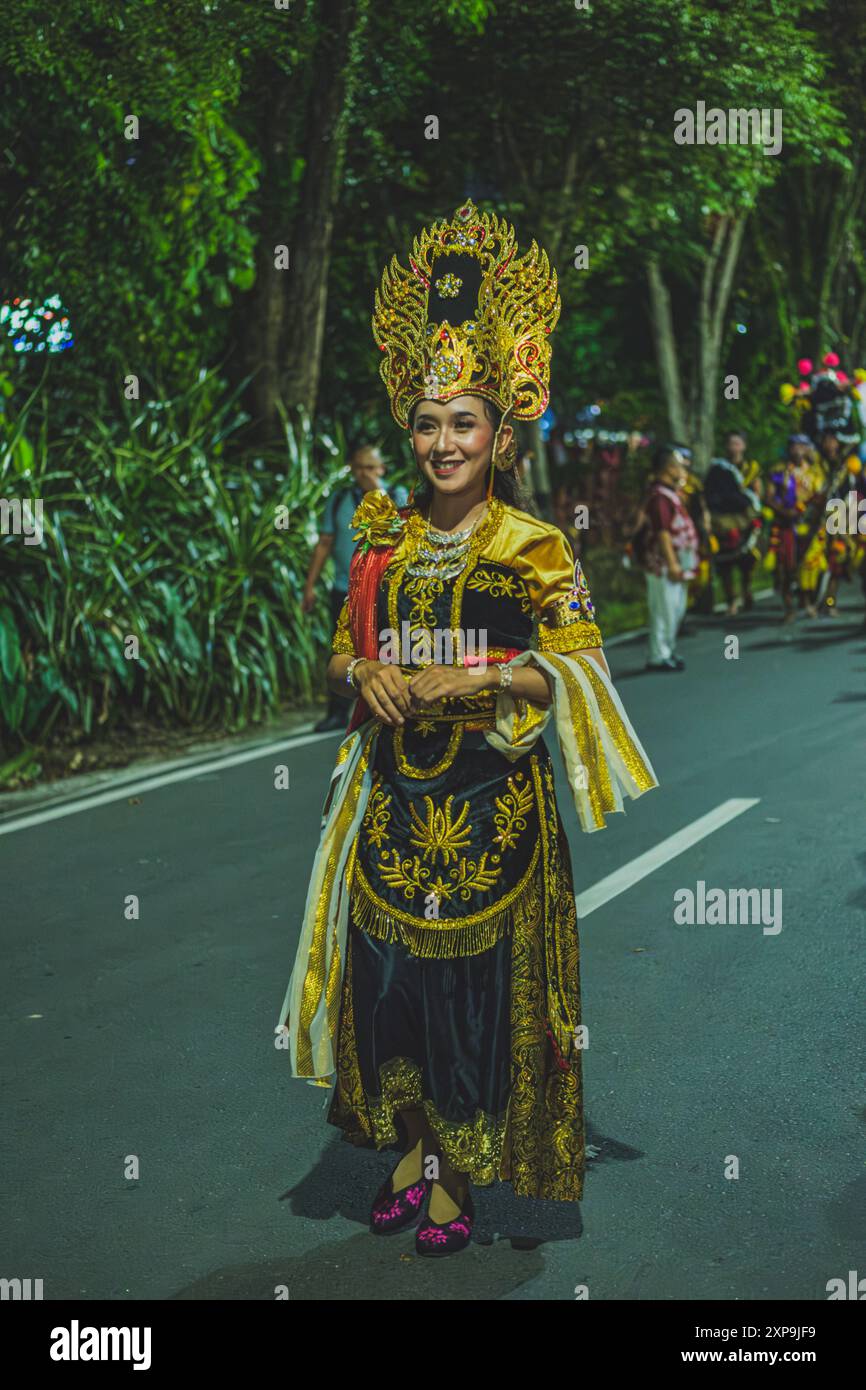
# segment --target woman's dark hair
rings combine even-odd
[[[535,500],[521,483],[513,469],[503,471],[495,466],[494,471],[493,493],[507,504],[515,508],[526,512],[540,519],[540,514]],[[427,509],[432,500],[433,490],[432,483],[419,471],[419,480],[416,484],[413,496],[413,505],[423,511]],[[485,414],[495,431],[499,428],[502,418],[502,412],[491,402],[485,398],[481,398]],[[412,429],[417,409],[421,402],[417,401],[412,407],[409,413],[409,424]]]

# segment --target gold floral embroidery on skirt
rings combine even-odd
[[[465,800],[455,818],[452,812],[454,794],[447,796],[444,807],[436,807],[431,796],[424,794],[426,820],[422,820],[414,802],[409,802],[409,810],[415,833],[409,838],[412,845],[422,850],[424,859],[432,858],[435,865],[437,854],[442,854],[444,864],[457,861],[459,857],[458,851],[467,848],[471,834],[471,823],[467,823],[470,802]]]
[[[576,1046],[561,1066],[548,1037],[548,934],[560,942],[557,963],[562,1003],[576,1029],[580,1023],[579,951],[572,876],[567,842],[558,822],[553,781],[546,766],[540,780],[546,810],[541,819],[542,855],[534,857],[531,876],[511,906],[511,1090],[505,1118],[477,1112],[471,1121],[457,1123],[443,1119],[424,1095],[420,1064],[412,1058],[395,1058],[380,1070],[381,1095],[366,1096],[361,1080],[355,1040],[350,935],[343,989],[337,1059],[337,1080],[328,1115],[329,1122],[341,1128],[349,1142],[381,1148],[397,1139],[394,1117],[398,1110],[421,1104],[451,1166],[468,1174],[470,1181],[483,1186],[497,1179],[510,1182],[517,1196],[576,1201],[583,1195],[585,1151],[581,1051]]]
[[[359,929],[391,944],[398,942],[413,954],[423,958],[450,958],[477,954],[488,949],[510,931],[516,903],[531,889],[531,881],[539,860],[540,846],[536,841],[528,867],[521,879],[491,907],[452,918],[415,916],[380,897],[369,882],[360,864],[355,865],[350,901],[354,920]],[[439,903],[470,896],[470,889],[477,883],[488,886],[492,882],[484,853],[479,861],[463,861],[448,872],[455,876],[449,881],[422,864],[418,856],[401,861],[397,850],[392,848],[393,862],[380,870],[389,886],[401,886],[410,902],[417,893],[422,905],[430,902],[432,894]]]
[[[516,846],[521,832],[526,829],[527,823],[526,817],[533,806],[533,790],[531,785],[525,782],[525,773],[518,772],[508,778],[508,791],[504,796],[495,798],[495,803],[498,809],[493,819],[498,831],[493,840],[502,848],[512,849]]]
[[[378,777],[374,782],[362,823],[367,835],[367,840],[378,848],[390,837],[387,828],[391,818],[390,805],[393,796],[385,792]]]

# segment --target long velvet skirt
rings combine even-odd
[[[568,846],[556,801],[549,752],[541,738],[531,753],[514,763],[490,747],[479,732],[465,734],[457,757],[441,772],[442,760],[430,764],[435,777],[402,776],[390,732],[384,730],[375,764],[374,793],[349,868],[350,919],[339,1022],[337,1080],[327,1119],[352,1143],[379,1148],[404,1145],[405,1135],[399,1111],[421,1105],[450,1165],[480,1185],[509,1180],[517,1195],[579,1201],[583,1187],[584,1137],[580,1048],[559,1048],[549,1026],[551,952],[558,952],[557,980],[576,1030],[580,1020],[579,955],[573,881]],[[487,895],[489,911],[466,915],[484,919],[462,935],[452,900],[449,914],[457,929],[443,959],[441,940],[396,906],[396,889],[389,900],[396,917],[389,917],[382,882],[369,884],[377,868],[400,887],[384,855],[396,843],[392,864],[408,865],[410,849],[425,844],[417,810],[426,797],[437,832],[430,845],[447,843],[440,811],[451,795],[468,806],[480,840],[463,844],[472,865],[482,862],[482,840],[499,847],[494,859],[504,870]],[[468,873],[455,867],[448,871],[461,882]]]

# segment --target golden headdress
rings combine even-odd
[[[379,371],[388,390],[394,417],[405,428],[412,406],[422,398],[446,401],[467,393],[484,397],[517,420],[535,420],[545,412],[549,399],[551,349],[548,337],[558,320],[561,307],[555,271],[535,241],[523,256],[518,257],[514,227],[494,214],[480,213],[469,200],[450,219],[434,223],[415,238],[407,271],[394,256],[383,273],[381,288],[376,292],[372,328],[382,355]]]

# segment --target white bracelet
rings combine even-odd
[[[360,690],[354,679],[354,670],[357,665],[362,662],[369,659],[362,656],[357,656],[352,659],[347,668],[346,675],[346,682],[356,690]]]
[[[499,689],[503,689],[507,688],[511,685],[513,673],[511,666],[500,664],[498,668],[500,674]]]

